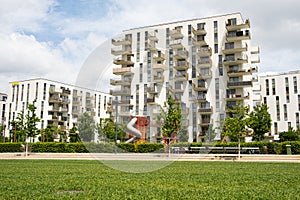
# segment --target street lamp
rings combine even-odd
[[[116,102],[115,100],[116,104],[116,117],[115,124],[116,122],[115,133],[116,131],[115,136],[115,140],[117,144],[118,136],[117,134],[118,130],[118,97],[116,97]]]

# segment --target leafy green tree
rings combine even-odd
[[[98,131],[98,136],[99,140],[103,140],[103,138],[105,138],[112,142],[114,142],[116,139],[116,125],[114,121],[110,118],[101,118],[99,124],[96,125],[96,127]],[[118,126],[118,131],[117,136],[118,140],[122,141],[124,140],[126,135],[125,126],[121,126]]]
[[[13,142],[16,138],[16,142],[24,142],[26,139],[26,137],[25,122],[24,111],[21,111],[23,112],[17,114],[17,116],[15,120],[11,121],[11,127],[12,127],[10,131],[11,134],[10,135],[11,141],[13,138]]]
[[[163,136],[171,138],[172,137],[176,137],[176,135],[181,126],[182,119],[181,110],[180,106],[177,104],[176,103],[174,99],[169,95],[167,100],[168,101],[164,102],[164,105],[161,110],[162,110],[161,117],[163,119],[162,130]]]
[[[70,142],[80,142],[81,141],[80,138],[77,127],[75,126],[74,126],[69,130]]]
[[[35,106],[35,102],[34,100],[33,104],[29,104],[28,107],[28,112],[26,116],[25,117],[25,126],[26,136],[30,138],[30,140],[39,134],[38,130],[36,126],[37,122],[38,122],[41,120],[37,117],[36,112],[37,107]]]
[[[271,117],[268,111],[268,106],[265,104],[260,104],[262,105],[257,105],[255,106],[253,111],[249,114],[249,122],[248,127],[252,129],[253,129],[253,140],[258,141],[263,140],[265,137],[265,133],[269,132],[271,128],[272,122]]]
[[[288,141],[298,141],[300,140],[299,131],[300,130],[295,131],[295,130],[291,128],[287,131],[279,133],[279,138],[281,142]]]
[[[188,129],[187,131],[186,127],[181,126],[178,131],[176,136],[179,140],[181,142],[188,142],[189,135],[188,134]]]
[[[78,127],[79,135],[82,141],[86,142],[90,142],[95,139],[95,122],[92,116],[91,116],[86,112],[79,116],[78,121]]]
[[[222,134],[224,137],[228,136],[231,140],[232,141],[238,141],[239,137],[246,134],[246,127],[248,123],[248,120],[247,115],[249,111],[249,108],[245,106],[239,105],[235,106],[229,110],[229,116],[227,116],[223,124],[223,130]]]

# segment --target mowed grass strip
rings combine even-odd
[[[300,165],[296,163],[250,163],[228,162],[175,162],[162,169],[148,173],[143,173],[137,174],[121,172],[110,168],[97,161],[47,160],[0,160],[0,199],[296,199],[300,197]],[[129,161],[117,161],[121,164],[125,164]],[[147,165],[148,162],[136,163]]]

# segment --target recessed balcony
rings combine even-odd
[[[154,76],[153,79],[154,82],[164,82],[164,76],[162,75],[158,76]]]
[[[132,74],[133,74],[132,69],[132,67],[124,67],[120,68],[113,68],[113,74],[117,75]]]
[[[174,68],[177,70],[187,70],[189,67],[189,63],[185,61],[186,62],[175,62]]]
[[[237,77],[245,75],[250,75],[252,74],[252,70],[251,69],[245,70],[247,69],[242,69],[240,70],[231,70],[227,71],[227,75],[230,77]]]
[[[111,54],[115,55],[116,56],[123,55],[127,55],[132,54],[132,50],[130,49],[111,49]]]
[[[200,56],[211,56],[212,54],[212,49],[209,47],[200,47],[197,51],[197,55]]]
[[[154,105],[158,104],[156,100],[156,97],[150,97],[152,98],[147,98],[147,104]]]
[[[170,31],[170,35],[171,39],[177,40],[178,39],[182,39],[183,38],[183,34],[181,32],[181,28],[178,28],[174,29]]]
[[[175,74],[174,79],[176,81],[187,81],[188,79],[188,73],[184,74],[178,73],[180,74]]]
[[[241,88],[248,87],[252,87],[252,81],[234,81],[232,82],[228,82],[227,85],[228,88]]]
[[[238,31],[232,34],[227,34],[227,39],[226,37],[227,42],[232,42],[244,40],[249,40],[251,39],[250,32],[248,31],[242,32],[244,31]]]
[[[194,35],[206,35],[207,33],[205,29],[204,28],[202,29],[194,29],[192,26],[192,31]]]
[[[197,67],[202,68],[207,68],[211,67],[212,63],[211,59],[207,59],[203,60],[200,59],[197,64]]]
[[[227,60],[226,59],[223,61],[223,65],[238,65],[246,63],[248,63],[248,59],[247,55],[242,58],[235,58]]]
[[[249,94],[245,95],[241,94],[230,94],[228,95],[227,95],[225,99],[227,100],[225,101],[240,101],[242,100],[249,99]]]
[[[231,54],[240,53],[248,50],[248,46],[247,44],[245,45],[233,45],[235,46],[226,45],[222,47],[222,52],[225,54]]]
[[[148,49],[152,52],[157,52],[158,50],[155,46],[155,44],[148,44]]]
[[[188,51],[186,50],[177,50],[176,52],[175,50],[174,57],[177,59],[187,59],[188,57]]]
[[[201,84],[197,84],[193,83],[192,85],[194,90],[197,91],[207,91],[208,89],[207,84],[205,83]]]
[[[131,43],[132,42],[130,37],[126,38],[120,39],[112,39],[112,44],[115,46],[126,45],[130,45]]]
[[[165,60],[165,55],[161,52],[157,52],[159,53],[155,53],[153,56],[153,59],[156,61],[161,61],[161,62]]]
[[[158,90],[157,87],[147,87],[147,92],[150,94],[158,94]]]
[[[158,40],[157,36],[156,38],[156,33],[148,33],[148,38],[150,41],[157,42]]]
[[[210,69],[208,73],[199,73],[197,76],[198,79],[208,79],[212,78],[212,74]]]
[[[196,96],[195,96],[190,99],[190,100],[195,102],[202,103],[207,102],[206,97],[206,95],[204,94]]]
[[[238,24],[231,24],[229,21],[226,25],[227,32],[228,31],[234,31],[244,29],[249,29],[250,27],[250,22],[248,18],[245,22],[246,23]]]
[[[212,107],[206,107],[204,108],[199,108],[198,111],[199,114],[211,114],[213,111]]]

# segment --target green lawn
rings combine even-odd
[[[162,169],[149,173],[132,174],[119,171],[110,168],[97,161],[77,161],[55,160],[0,160],[0,199],[295,199],[300,198],[300,164],[292,163],[250,163],[228,162],[175,162]],[[126,164],[126,161],[120,161],[121,164]],[[146,162],[136,164],[148,164]]]

